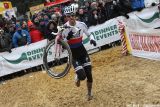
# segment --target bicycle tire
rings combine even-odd
[[[51,77],[58,79],[63,77],[67,75],[71,67],[72,63],[72,54],[69,46],[68,43],[64,42],[66,41],[60,40],[58,41],[58,45],[59,44],[65,49],[66,49],[67,54],[68,52],[67,61],[66,63],[65,61],[66,65],[65,68],[60,71],[60,73],[56,73],[56,71],[52,69],[57,66],[59,65],[56,65],[52,67],[51,65],[51,68],[49,64],[50,62],[48,61],[49,51],[51,48],[52,46],[52,49],[55,43],[55,40],[53,40],[48,44],[47,45],[44,50],[43,59],[43,64],[46,71]],[[62,60],[64,59],[59,59],[59,61]],[[54,59],[53,63],[55,61],[56,63],[57,59],[56,62]]]

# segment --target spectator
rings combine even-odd
[[[116,17],[116,13],[114,12],[114,8],[113,1],[109,1],[105,3],[106,17],[107,21],[108,20],[112,18]]]
[[[99,18],[98,14],[97,9],[92,9],[92,10],[89,16],[89,26],[96,26],[98,24]]]
[[[42,33],[37,29],[36,28],[34,24],[30,21],[29,20],[28,25],[29,31],[31,39],[31,42],[34,43],[40,41],[44,39]]]
[[[92,2],[90,6],[92,10],[93,9],[98,9],[98,3],[96,2]]]
[[[54,20],[57,24],[58,25],[62,25],[62,14],[60,12],[56,12],[52,15],[54,16],[51,16],[52,20]]]
[[[130,2],[131,1],[125,0],[126,1],[120,0],[115,0],[113,1],[114,7],[114,12],[118,14],[115,16],[123,16],[127,18],[128,20],[129,16],[126,14],[130,12],[131,12],[130,5],[129,6]]]
[[[11,36],[7,33],[6,34],[2,28],[0,28],[0,52],[3,52],[8,51],[10,53],[11,52],[12,44]]]
[[[11,19],[14,23],[15,24],[16,24],[16,20],[17,20],[15,16],[13,14]]]
[[[85,12],[91,11],[90,10],[90,3],[87,1],[84,2],[84,7],[83,8]]]
[[[5,33],[9,33],[9,25],[10,25],[9,21],[6,21],[5,25],[3,29]]]
[[[38,18],[36,16],[36,19],[35,17],[33,21],[32,21],[37,28],[39,28],[40,22]]]
[[[49,17],[46,15],[44,15],[43,20],[43,21],[46,27],[46,25],[47,25],[49,21]]]
[[[21,24],[21,28],[24,30],[29,31],[28,28],[26,21],[22,21]]]
[[[18,24],[16,24],[16,31],[13,36],[12,41],[15,48],[21,46],[27,45],[31,43],[31,39],[28,31],[24,30],[22,30],[21,26]]]
[[[50,41],[54,39],[55,39],[56,35],[53,35],[52,32],[57,32],[58,31],[57,27],[57,23],[54,21],[50,21],[47,26],[46,34],[46,38]]]
[[[34,13],[31,18],[30,18],[33,23],[34,21],[34,20],[37,16],[38,15],[37,12],[34,12]],[[30,12],[30,14],[31,14],[31,13]]]
[[[121,6],[125,13],[128,13],[132,11],[131,8],[132,8],[131,5],[131,1],[129,0],[119,0]]]
[[[44,21],[41,21],[38,29],[42,32],[43,36],[44,34],[45,36],[46,26]]]
[[[0,27],[3,28],[4,28],[5,24],[4,20],[2,19],[4,18],[0,18]]]
[[[104,23],[107,19],[106,12],[104,11],[106,11],[104,6],[102,2],[99,2],[97,12],[98,10],[99,20],[99,24],[100,24]]]
[[[145,7],[144,2],[144,0],[130,0],[131,2],[131,6],[133,11],[137,11],[136,10],[140,11]]]
[[[86,23],[87,27],[89,25],[88,20],[88,14],[84,12],[84,9],[80,8],[78,11],[78,20],[82,22]]]
[[[11,36],[11,40],[13,36],[13,35],[15,32],[16,31],[15,26],[14,24],[10,24],[9,27],[9,32]]]

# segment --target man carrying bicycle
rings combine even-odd
[[[68,43],[72,52],[72,55],[73,59],[72,64],[74,67],[76,75],[76,81],[75,83],[78,88],[80,85],[80,81],[85,80],[87,77],[87,87],[88,91],[87,95],[87,99],[90,100],[92,99],[92,85],[93,81],[92,74],[92,68],[90,59],[88,54],[82,42],[83,33],[85,33],[90,39],[90,43],[96,46],[96,42],[92,39],[91,38],[89,32],[87,31],[88,29],[85,23],[78,21],[76,21],[76,13],[75,15],[77,8],[76,10],[76,6],[71,5],[71,11],[69,11],[68,12],[69,8],[67,8],[68,10],[67,9],[66,15],[68,19],[68,23],[67,21],[64,26],[69,26],[70,28],[64,30],[62,34],[67,40]],[[74,28],[78,28],[79,30],[76,29]]]

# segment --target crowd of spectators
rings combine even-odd
[[[10,53],[12,48],[18,48],[16,47],[27,45],[31,43],[37,42],[44,39],[48,39],[49,41],[55,38],[55,35],[52,35],[51,32],[56,32],[57,30],[56,26],[60,24],[64,24],[67,20],[67,16],[63,13],[64,8],[72,3],[78,4],[77,16],[77,20],[84,22],[89,26],[96,26],[97,24],[101,24],[108,20],[121,15],[127,18],[129,18],[128,13],[134,11],[140,11],[145,7],[144,5],[144,1],[142,0],[112,0],[105,2],[103,0],[99,0],[92,2],[86,1],[80,4],[78,1],[74,1],[72,0],[72,1],[62,4],[58,7],[48,7],[39,12],[35,12],[30,18],[26,18],[22,20],[18,20],[13,15],[11,19],[1,18],[0,21],[0,52],[4,52],[6,51]],[[140,1],[137,3],[133,2],[135,1]]]

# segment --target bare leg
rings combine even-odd
[[[87,98],[88,102],[90,99],[91,101],[93,97],[92,94],[92,82],[87,82],[87,88],[88,92],[87,94]]]

